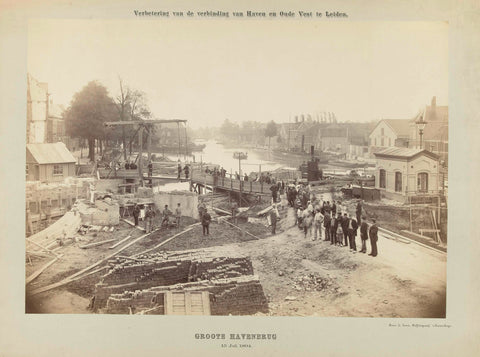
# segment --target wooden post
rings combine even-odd
[[[407,196],[409,197],[409,203],[410,219],[410,231],[413,232],[412,214],[411,198],[411,196]]]
[[[143,187],[144,186],[143,181],[143,161],[142,163],[143,155],[143,127],[141,127],[138,134],[139,136],[139,153],[138,162],[139,182],[141,187]]]
[[[151,161],[151,141],[153,129],[152,125],[151,124],[148,128],[147,146],[148,159],[148,163],[152,162]]]

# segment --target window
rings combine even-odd
[[[419,173],[417,177],[417,191],[420,192],[427,192],[428,190],[428,173]]]
[[[391,138],[389,138],[388,140],[389,144],[389,148],[391,145]]]
[[[402,173],[400,172],[395,172],[395,192],[402,192]]]
[[[375,146],[377,146],[377,138],[375,138]]]
[[[381,128],[381,135],[384,136],[384,128]]]
[[[53,175],[63,175],[63,166],[61,165],[54,165],[53,171]]]
[[[384,139],[382,136],[381,141],[381,145],[383,148],[384,144]]]
[[[382,188],[386,188],[386,171],[384,169],[380,169],[380,176],[379,187]]]

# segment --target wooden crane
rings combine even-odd
[[[157,119],[153,120],[143,120],[123,121],[107,122],[103,124],[108,127],[121,126],[138,126],[139,130],[137,130],[138,136],[139,148],[138,165],[138,169],[140,181],[140,185],[143,186],[143,154],[143,127],[149,133],[147,143],[148,160],[150,160],[151,154],[151,137],[152,129],[154,125],[169,123],[177,123],[178,126],[181,123],[186,123],[188,120],[180,119]]]

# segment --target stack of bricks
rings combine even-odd
[[[257,277],[253,275],[253,268],[249,258],[241,255],[225,257],[220,255],[212,250],[191,250],[180,252],[164,252],[141,256],[139,259],[151,260],[141,262],[117,258],[109,262],[112,268],[103,276],[100,282],[96,285],[95,304],[95,309],[103,309],[108,313],[128,313],[130,307],[134,310],[152,307],[152,298],[157,294],[172,290],[179,291],[207,291],[211,293],[211,313],[215,315],[244,315],[268,311],[268,305],[261,285]],[[163,313],[163,309],[158,309],[155,313]]]

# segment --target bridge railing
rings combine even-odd
[[[229,190],[233,190],[238,191],[242,190],[242,192],[249,193],[257,194],[268,193],[270,185],[258,182],[248,181],[243,181],[236,179],[232,179],[228,177],[216,176],[210,174],[194,172],[192,175],[192,181],[202,184],[211,185],[209,186],[223,188]]]

